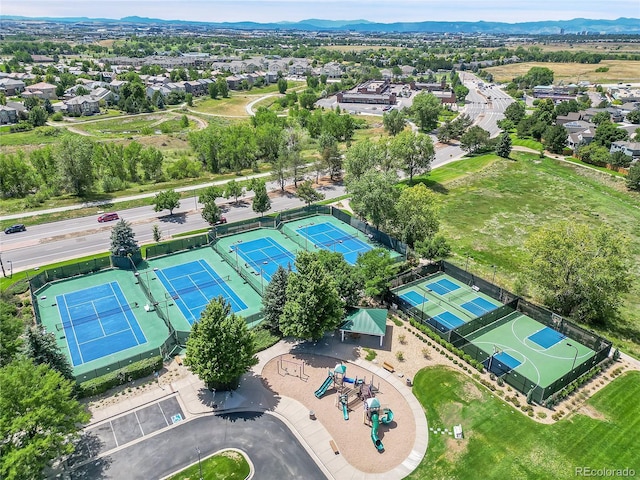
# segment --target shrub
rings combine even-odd
[[[60,112],[56,112],[50,117],[51,119],[52,120],[58,122],[63,120],[63,114]]]
[[[548,415],[544,412],[541,411],[537,413],[537,416],[541,419],[545,419],[547,416]]]
[[[396,326],[400,326],[399,327],[403,325],[403,322],[397,318],[393,317],[392,319]]]
[[[404,355],[402,351],[397,351],[395,355],[398,361],[404,361]]]
[[[398,337],[400,343],[402,344],[406,344],[406,335],[404,334],[400,334]]]
[[[425,359],[429,359],[430,357],[430,352],[427,348],[423,348],[422,350],[422,354]]]
[[[365,356],[365,360],[371,361],[376,358],[377,354],[378,353],[374,350],[369,348],[364,347],[363,350],[368,354]]]
[[[503,385],[504,387],[504,382],[503,378],[499,377],[497,379],[497,384],[502,387]]]
[[[79,396],[83,397],[100,394],[116,386],[124,384],[129,380],[145,377],[162,368],[163,362],[161,356],[156,356],[135,362],[127,366],[122,368],[79,384]]]

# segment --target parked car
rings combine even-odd
[[[227,222],[227,221],[226,217],[222,216],[221,215],[219,219],[215,224],[217,225],[222,224],[226,224]]]
[[[98,218],[98,222],[103,223],[101,222],[106,222],[116,220],[120,219],[119,218],[118,214],[114,212],[109,212],[111,213],[105,213],[99,216]]]
[[[26,231],[26,228],[24,224],[16,224],[6,228],[4,231],[5,234],[17,233],[18,232]]]

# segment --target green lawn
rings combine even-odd
[[[113,137],[137,135],[152,135],[157,132],[166,133],[181,131],[180,120],[174,113],[167,113],[160,112],[149,115],[126,117],[76,125],[74,127],[100,137]]]
[[[200,477],[200,467],[197,463],[191,466],[179,473],[168,478],[168,480],[195,480],[201,478],[205,480],[244,480],[250,474],[250,467],[244,456],[234,451],[229,450],[213,456],[201,461],[202,473],[202,477]]]
[[[640,447],[636,440],[640,422],[640,371],[629,372],[596,394],[586,403],[604,419],[598,420],[582,414],[573,414],[552,425],[540,424],[525,416],[469,378],[444,367],[432,367],[421,370],[415,377],[413,391],[425,409],[429,427],[451,428],[456,424],[462,424],[465,440],[457,441],[449,436],[430,433],[427,454],[417,469],[407,478],[414,479],[545,479],[575,478],[575,467],[620,469],[627,468],[640,472]]]
[[[543,149],[542,143],[530,138],[523,139],[519,138],[516,134],[511,134],[512,144],[514,146],[521,146],[530,148],[539,151]]]
[[[14,146],[39,145],[57,143],[61,141],[64,136],[77,135],[60,128],[44,126],[26,132],[8,133],[5,131],[0,132],[0,147]]]
[[[513,289],[524,258],[523,243],[535,229],[550,221],[567,219],[595,226],[604,223],[626,234],[632,242],[628,257],[632,266],[631,274],[632,290],[624,299],[620,319],[612,319],[609,329],[599,331],[632,354],[640,357],[640,268],[640,195],[628,192],[621,180],[571,164],[520,152],[512,152],[513,160],[505,160],[491,155],[462,160],[438,169],[427,180],[427,184],[435,191],[441,194],[441,229],[452,244],[454,263],[464,263],[466,254],[471,256],[470,267],[473,273],[488,279],[492,274],[491,265],[497,265],[497,278],[506,288]],[[452,169],[469,167],[472,174],[456,175]]]

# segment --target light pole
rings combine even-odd
[[[199,475],[200,480],[203,480],[202,470],[201,463],[201,451],[198,446],[196,449],[198,456],[198,460],[200,476]]]
[[[13,269],[12,268],[12,262],[11,260],[7,260],[8,264],[9,262],[10,272],[10,278],[12,278]]]
[[[468,271],[469,257],[470,259],[470,257],[467,253],[466,257],[465,266],[465,271],[469,272]]]
[[[495,282],[496,270],[497,266],[496,265],[492,265],[493,269],[492,284],[496,285],[495,284]]]
[[[578,351],[577,347],[574,345],[568,342],[566,342],[566,345],[575,349],[576,352],[574,358],[571,371],[572,370],[573,371],[577,359]]]

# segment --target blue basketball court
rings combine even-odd
[[[427,284],[426,287],[436,293],[440,295],[445,295],[460,288],[460,286],[446,278],[443,278],[437,281]]]
[[[461,304],[461,307],[465,309],[473,314],[477,316],[481,316],[488,312],[498,308],[498,306],[489,301],[482,297],[477,297],[470,301]]]
[[[177,306],[191,325],[200,318],[201,313],[211,300],[218,297],[223,297],[230,305],[233,313],[247,309],[247,305],[243,302],[227,283],[231,279],[222,279],[205,260],[198,260],[158,270],[156,273],[170,296],[174,299]]]
[[[253,268],[256,274],[261,274],[266,282],[270,281],[272,276],[280,265],[286,269],[290,267],[294,270],[295,255],[277,243],[271,237],[264,237],[255,240],[234,244],[229,248],[234,252],[247,264]]]
[[[140,305],[129,305],[118,283],[113,282],[56,296],[56,302],[62,323],[56,326],[58,330],[64,330],[72,362],[74,367],[111,354],[146,343],[147,340],[132,310]]]
[[[342,253],[346,261],[352,265],[355,265],[358,255],[373,249],[373,247],[356,236],[349,234],[343,230],[329,222],[322,222],[324,223],[313,224],[300,227],[295,232],[305,238],[313,245],[318,248]]]
[[[566,338],[566,336],[555,330],[548,327],[546,327],[529,336],[528,339],[545,349],[547,349],[560,342]]]

